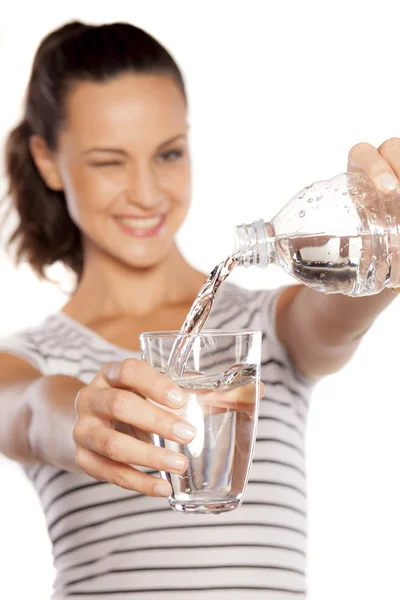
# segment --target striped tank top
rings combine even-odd
[[[149,497],[96,480],[85,474],[68,472],[47,464],[21,465],[37,491],[44,511],[51,541],[56,577],[53,588],[52,600],[80,599],[84,600],[105,598],[119,600],[133,597],[137,600],[243,600],[288,600],[305,598],[306,498],[304,447],[305,426],[312,383],[295,369],[275,332],[275,312],[279,290],[250,291],[229,283],[223,283],[206,326],[211,329],[262,329],[262,363],[261,378],[265,385],[265,394],[261,401],[256,446],[247,489],[242,506],[234,511],[217,515],[179,513],[172,510],[166,499]],[[25,358],[45,375],[63,374],[75,377],[88,384],[104,362],[122,360],[139,354],[116,346],[61,312],[50,314],[38,326],[22,330],[0,342],[0,350]]]

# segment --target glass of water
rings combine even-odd
[[[188,461],[188,469],[181,475],[161,472],[161,476],[171,484],[172,493],[168,500],[172,508],[178,511],[200,513],[219,513],[237,508],[241,505],[246,488],[254,450],[259,405],[260,383],[261,333],[255,330],[222,331],[204,330],[197,334],[188,334],[183,337],[190,350],[182,376],[173,380],[186,391],[187,401],[181,409],[175,410],[162,406],[163,409],[172,411],[188,421],[197,430],[194,439],[188,444],[180,444],[153,434],[152,439],[155,445],[184,454]],[[140,337],[142,358],[160,373],[166,373],[171,352],[176,341],[182,342],[182,335],[177,331],[143,333]]]

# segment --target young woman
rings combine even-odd
[[[336,371],[348,361],[374,318],[396,297],[392,290],[357,301],[343,296],[325,296],[300,285],[277,291],[247,291],[227,282],[222,286],[207,325],[212,328],[261,328],[263,332],[262,377],[266,391],[261,406],[255,456],[245,501],[239,510],[220,515],[181,515],[168,506],[169,484],[158,477],[159,469],[181,474],[186,468],[185,456],[152,446],[148,439],[151,432],[185,443],[193,438],[194,430],[177,416],[143,400],[144,395],[170,408],[184,402],[178,386],[139,360],[139,335],[141,331],[179,329],[205,277],[187,263],[175,245],[175,235],[186,215],[190,200],[190,164],[187,137],[187,104],[181,72],[167,51],[148,34],[126,23],[92,27],[75,21],[51,33],[41,43],[34,61],[21,122],[10,134],[5,152],[10,197],[20,220],[13,237],[20,259],[25,259],[40,276],[47,266],[60,260],[77,274],[77,286],[68,303],[37,326],[19,332],[0,343],[0,452],[20,462],[37,489],[45,512],[57,571],[53,598],[125,598],[133,593],[137,599],[202,598],[207,590],[210,598],[299,598],[305,594],[304,571],[306,532],[306,510],[303,447],[307,405],[314,380]],[[350,151],[349,168],[366,172],[383,190],[397,188],[400,174],[400,142],[394,138],[378,148],[361,143]]]

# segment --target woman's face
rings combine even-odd
[[[186,105],[182,92],[172,78],[167,76],[127,74],[105,83],[82,82],[76,85],[68,96],[66,124],[60,134],[56,157],[57,170],[64,190],[70,215],[83,234],[85,247],[96,248],[135,268],[152,267],[162,260],[173,246],[175,234],[187,214],[190,196],[190,165],[187,140],[187,120]]]

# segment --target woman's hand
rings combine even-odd
[[[350,151],[348,157],[348,171],[353,172],[362,172],[368,176],[383,196],[390,195],[392,201],[397,204],[400,200],[400,138],[393,137],[385,141],[377,148],[367,143],[360,143],[354,146]],[[391,280],[387,287],[399,292],[400,272],[400,264],[398,248],[399,242],[395,241],[391,238],[392,247],[391,254]],[[365,255],[367,268],[370,260],[370,256],[374,253],[370,245]],[[397,212],[395,217],[398,218]]]
[[[369,177],[380,191],[386,194],[400,187],[400,138],[393,137],[385,141],[377,148],[370,144],[362,142],[351,148],[348,157],[348,172],[363,172]]]
[[[80,390],[76,398],[75,405],[77,416],[73,431],[73,436],[76,446],[76,462],[81,469],[96,479],[110,482],[123,488],[136,491],[151,496],[170,496],[172,486],[166,481],[142,472],[131,465],[136,465],[178,474],[183,473],[187,468],[187,458],[182,454],[176,453],[151,445],[150,432],[185,445],[193,439],[196,431],[189,424],[173,412],[185,404],[184,392],[171,380],[160,374],[144,362],[134,359],[128,359],[118,363],[110,363],[103,366],[91,383]],[[146,397],[170,410],[166,410],[146,400]],[[117,423],[123,426],[117,431]],[[123,433],[124,429],[130,433]]]

